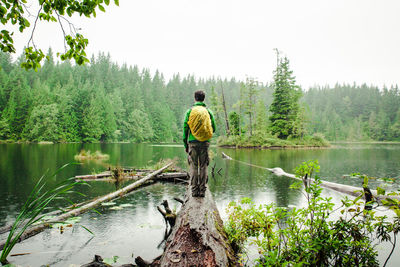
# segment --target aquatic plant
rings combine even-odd
[[[44,178],[47,176],[43,175],[37,182],[14,222],[8,236],[0,257],[0,264],[8,264],[7,257],[20,238],[29,227],[43,219],[45,215],[41,215],[44,209],[55,199],[68,199],[64,196],[74,191],[72,190],[76,184],[80,184],[83,182],[76,182],[74,178],[67,179],[60,183],[53,189],[44,192],[45,183]],[[51,177],[53,177],[70,164],[66,164],[55,172]]]
[[[79,161],[92,160],[96,160],[105,161],[109,159],[109,155],[108,154],[104,154],[98,150],[92,153],[90,150],[85,151],[87,150],[82,149],[79,154],[75,155],[74,158],[75,160]]]
[[[245,253],[244,248],[249,243],[256,245],[260,256],[257,262],[257,266],[299,266],[303,265],[320,266],[379,266],[376,247],[379,242],[386,241],[392,244],[392,249],[383,266],[386,265],[395,248],[397,235],[400,230],[400,201],[395,198],[381,199],[383,205],[389,205],[395,211],[395,217],[390,219],[385,216],[377,216],[375,209],[382,204],[375,202],[365,203],[362,199],[364,192],[360,192],[360,196],[354,199],[344,198],[340,207],[335,208],[331,197],[325,198],[321,196],[322,190],[320,186],[321,182],[318,176],[311,179],[312,175],[320,169],[317,161],[309,161],[296,168],[296,174],[304,179],[290,187],[297,189],[303,184],[305,188],[304,192],[307,202],[307,206],[303,208],[297,208],[277,207],[273,204],[256,206],[250,198],[243,198],[239,203],[233,202],[228,205],[228,212],[229,218],[225,225],[225,229],[234,248],[239,253]],[[364,187],[368,188],[368,177],[364,177]],[[378,188],[378,195],[385,195],[385,190]],[[338,211],[338,219],[334,220],[331,215]],[[389,196],[399,193],[390,193],[385,196]]]

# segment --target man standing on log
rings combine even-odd
[[[194,197],[204,197],[206,189],[206,185],[208,178],[207,171],[207,167],[209,163],[208,149],[209,147],[209,141],[215,131],[215,122],[213,114],[206,106],[204,103],[205,95],[204,91],[199,90],[194,93],[195,103],[193,107],[186,112],[183,128],[183,140],[186,153],[188,153],[188,160],[190,168],[192,195]]]

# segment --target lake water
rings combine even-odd
[[[255,150],[249,149],[232,149],[211,147],[212,159],[210,165],[222,171],[209,179],[209,186],[223,219],[226,218],[226,208],[229,202],[250,196],[257,203],[268,203],[275,202],[278,206],[304,205],[304,197],[300,191],[288,189],[293,179],[282,177],[278,177],[263,169],[249,166],[239,162],[222,159],[221,152],[241,161],[268,168],[279,167],[290,173],[301,162],[317,158],[321,166],[320,177],[325,180],[358,186],[362,185],[361,179],[343,178],[343,175],[358,172],[375,177],[391,177],[397,180],[391,184],[386,184],[378,179],[371,179],[370,186],[375,187],[382,184],[389,190],[398,190],[400,185],[400,144],[338,144],[328,149]],[[96,253],[106,259],[117,255],[122,263],[133,262],[135,257],[140,256],[149,261],[162,253],[165,223],[156,208],[165,198],[179,211],[179,204],[172,197],[184,197],[185,186],[162,183],[158,183],[140,189],[116,201],[116,205],[125,204],[133,204],[120,210],[114,210],[107,206],[101,206],[97,209],[101,214],[91,211],[83,214],[81,222],[65,230],[62,234],[56,229],[49,229],[15,246],[11,254],[26,253],[31,254],[7,258],[12,262],[24,266],[66,266],[89,263]],[[77,175],[89,174],[103,171],[110,165],[137,167],[145,167],[165,158],[176,158],[182,168],[186,168],[186,155],[182,146],[175,145],[127,144],[63,144],[49,145],[27,144],[0,144],[0,227],[12,222],[34,185],[43,174],[53,172],[67,163],[74,162],[74,156],[82,149],[94,151],[98,150],[111,156],[106,163],[88,162],[78,165],[70,165],[56,176],[47,178],[47,187],[51,188],[64,179]],[[102,182],[91,182],[91,187],[79,186],[78,190],[86,195],[72,197],[73,201],[78,202],[111,192],[118,188],[114,184]],[[400,266],[400,252],[398,248],[387,266]],[[387,246],[379,246],[380,260],[385,259],[389,252]],[[343,195],[325,189],[324,194],[332,196],[337,203]],[[94,235],[85,230],[81,225],[87,227]]]

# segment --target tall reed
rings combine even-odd
[[[8,263],[7,258],[13,248],[18,242],[20,237],[27,229],[29,227],[43,218],[42,211],[55,199],[64,199],[69,200],[66,196],[66,194],[72,193],[75,185],[83,183],[81,182],[76,182],[74,178],[67,179],[56,185],[54,189],[43,191],[46,184],[44,179],[47,175],[43,175],[35,185],[33,189],[14,222],[8,236],[0,257],[0,263],[4,265]],[[65,164],[49,177],[53,177],[70,164]]]

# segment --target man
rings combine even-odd
[[[194,197],[204,197],[206,189],[206,185],[208,178],[207,171],[207,167],[209,163],[208,151],[209,145],[209,140],[215,131],[215,122],[213,114],[204,104],[205,94],[203,91],[199,90],[194,93],[195,103],[193,107],[186,112],[183,128],[183,140],[186,153],[188,153],[188,160],[190,168],[192,195]]]

